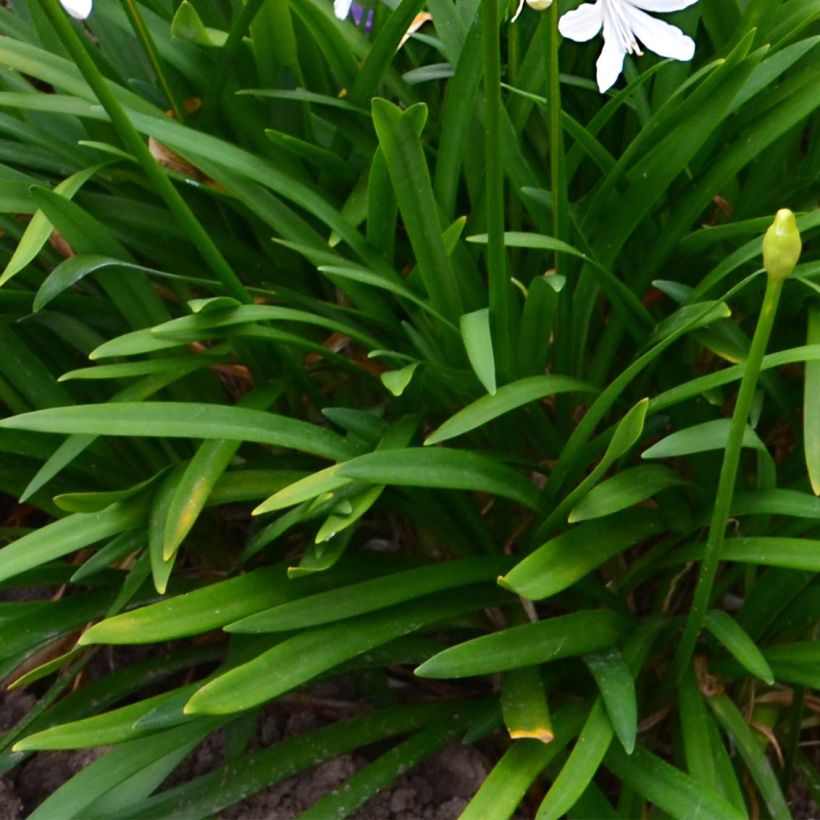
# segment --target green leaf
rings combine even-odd
[[[460,319],[460,327],[462,338],[467,355],[474,372],[485,389],[491,395],[496,395],[496,377],[492,338],[491,334],[489,309],[487,308],[463,315]]]
[[[212,583],[202,588],[115,616],[90,627],[80,638],[80,644],[108,643],[118,644],[157,643],[210,631],[300,595],[319,591],[325,584],[333,586],[358,580],[366,571],[377,573],[386,569],[385,562],[376,560],[370,555],[367,562],[352,562],[351,566],[344,565],[320,579],[288,581],[286,563],[253,571],[232,579]]]
[[[418,363],[413,363],[398,370],[385,372],[380,375],[380,379],[384,385],[393,396],[400,397],[410,383],[416,370],[418,367]]]
[[[52,233],[53,226],[48,220],[42,210],[37,210],[25,230],[11,258],[8,262],[0,278],[0,287],[23,269],[36,258]],[[107,165],[101,163],[79,171],[69,177],[55,187],[54,192],[70,199],[82,188],[82,186]]]
[[[774,684],[774,676],[770,667],[765,658],[754,642],[740,625],[728,614],[720,610],[711,610],[706,616],[704,623],[707,629],[749,672],[770,685]]]
[[[23,611],[18,616],[0,620],[0,657],[9,658],[45,644],[59,636],[71,632],[91,620],[102,615],[110,604],[113,597],[113,591],[104,589],[88,593],[77,593],[61,600],[47,602],[33,611]]]
[[[617,400],[622,396],[626,388],[646,367],[666,350],[672,343],[685,334],[724,314],[729,309],[721,303],[712,302],[700,305],[694,313],[656,344],[636,359],[608,385],[594,401],[583,418],[573,431],[559,457],[559,461],[550,477],[548,489],[557,492],[571,470],[575,468],[583,455],[583,449],[594,430]]]
[[[590,522],[570,529],[540,547],[520,562],[499,580],[502,585],[527,598],[540,600],[556,594],[569,587],[609,559],[626,549],[642,542],[662,531],[662,524],[656,512],[648,510],[637,510],[621,513],[611,517]]]
[[[583,498],[613,464],[622,457],[639,441],[643,434],[644,425],[650,401],[646,397],[633,406],[621,419],[616,426],[603,457],[589,474],[582,480],[580,484],[560,502],[536,532],[536,538],[542,539],[552,532],[559,524],[563,523],[563,519],[579,500]]]
[[[778,818],[790,818],[791,814],[777,778],[766,755],[740,711],[726,695],[720,695],[707,701],[718,721],[733,740],[737,751],[746,765],[760,792],[770,816]]]
[[[178,402],[124,402],[113,404],[89,404],[77,407],[54,408],[27,413],[0,420],[0,428],[22,429],[53,433],[125,436],[141,436],[222,439],[255,442],[290,448],[336,460],[355,454],[355,448],[330,431],[308,423],[275,414],[239,407],[193,404]]]
[[[592,392],[595,388],[572,377],[545,375],[529,377],[498,388],[494,395],[483,396],[454,415],[426,438],[425,445],[433,445],[476,429],[498,417],[531,402],[553,395],[565,392]]]
[[[56,559],[102,540],[144,524],[147,510],[147,498],[142,497],[113,505],[100,512],[83,514],[77,513],[42,527],[0,549],[0,582],[37,566]]]
[[[460,816],[460,820],[506,820],[514,814],[532,784],[545,768],[558,757],[571,738],[577,734],[584,719],[584,709],[582,704],[574,704],[558,711],[554,717],[555,738],[548,744],[535,740],[521,740],[512,744],[493,768]]]
[[[58,296],[90,274],[100,269],[111,268],[131,269],[146,272],[152,270],[123,260],[101,255],[79,254],[68,258],[59,263],[43,281],[34,297],[32,308],[36,313],[44,308]]]
[[[76,570],[71,577],[71,583],[77,583],[87,578],[135,552],[145,544],[145,533],[138,530],[124,532],[99,549]]]
[[[711,719],[706,709],[703,697],[699,689],[694,669],[690,667],[685,674],[678,690],[679,722],[686,765],[691,776],[708,789],[718,792],[717,772],[714,764],[714,752],[710,738],[709,725]]]
[[[97,436],[93,434],[70,436],[54,450],[26,487],[20,499],[25,500],[64,469],[82,453],[93,444]],[[194,362],[179,365],[178,369],[147,376],[124,388],[111,398],[110,402],[142,401],[196,369],[200,366]]]
[[[808,493],[793,490],[781,489],[771,489],[736,494],[733,499],[732,506],[732,516],[753,515],[777,515],[795,518],[806,518],[811,519],[820,518],[820,499]]]
[[[630,755],[635,747],[637,732],[637,701],[634,680],[622,655],[618,650],[612,649],[608,651],[585,656],[584,660],[598,686],[610,722],[626,752]]]
[[[511,628],[470,640],[439,653],[416,669],[415,674],[421,677],[442,678],[457,678],[488,674],[585,654],[610,647],[626,635],[628,623],[620,616],[605,610],[577,612]]]
[[[790,569],[820,572],[820,541],[812,539],[773,537],[750,537],[725,539],[721,552],[721,560],[765,566],[781,567]],[[703,544],[682,549],[671,554],[662,564],[673,566],[681,562],[701,559],[704,552]]]
[[[455,711],[460,711],[460,704],[415,703],[378,711],[308,731],[282,741],[268,748],[224,765],[209,773],[167,790],[123,812],[119,816],[146,820],[160,817],[170,820],[189,820],[193,816],[209,816],[266,788],[330,758],[410,732],[415,732],[445,719]]]
[[[229,35],[225,32],[205,26],[196,10],[188,0],[183,0],[173,17],[171,25],[171,32],[174,37],[192,42],[198,45],[213,47],[223,47]]]
[[[134,725],[139,719],[184,691],[189,695],[197,688],[194,683],[180,689],[176,689],[97,715],[79,720],[61,724],[27,736],[15,744],[14,751],[63,750],[89,748],[119,743],[136,738],[140,733],[134,730]]]
[[[176,750],[190,751],[220,724],[218,720],[204,719],[168,731],[122,744],[91,763],[48,797],[30,816],[34,820],[49,820],[56,815],[67,820],[88,817],[88,809],[94,802],[137,773]]]
[[[611,743],[614,733],[601,699],[595,701],[576,743],[566,762],[552,784],[540,806],[536,816],[537,820],[557,820],[565,815],[575,804],[592,780]]]
[[[339,475],[340,465],[334,465],[312,473],[290,484],[268,498],[253,510],[253,515],[259,515],[275,511],[299,504],[310,499],[328,495],[352,483],[350,479],[344,478]]]
[[[680,820],[711,820],[716,817],[728,820],[746,820],[746,813],[740,811],[723,798],[642,747],[638,745],[632,755],[628,755],[616,744],[611,746],[605,761],[606,767],[627,786],[635,790],[663,811]]]
[[[365,105],[377,92],[379,85],[383,82],[389,67],[416,15],[424,5],[423,0],[402,0],[389,16],[368,51],[366,59],[357,73],[355,81],[350,92],[351,103]]]
[[[134,497],[153,484],[163,473],[158,473],[144,481],[122,490],[99,492],[65,493],[55,496],[55,502],[61,510],[74,513],[90,513],[99,512],[114,504]]]
[[[505,246],[512,248],[526,248],[551,251],[570,255],[583,260],[597,280],[602,290],[610,299],[623,307],[637,322],[637,327],[650,328],[653,323],[652,317],[630,289],[607,268],[591,257],[565,242],[550,236],[533,233],[507,232],[505,236]],[[467,238],[468,242],[487,243],[487,235],[475,235]]]
[[[372,101],[373,122],[388,168],[396,197],[416,258],[418,269],[434,308],[452,321],[463,313],[457,282],[442,236],[442,229],[421,142],[414,121],[421,113],[426,120],[426,108],[413,106],[404,111],[386,100],[377,98]]]
[[[589,492],[572,510],[568,518],[570,524],[611,515],[641,502],[669,488],[684,483],[677,473],[667,467],[660,465],[646,465],[628,469],[592,488]]]
[[[441,448],[411,448],[400,450],[375,452],[354,458],[339,465],[338,475],[345,478],[356,479],[375,484],[406,486],[435,487],[486,492],[504,497],[531,509],[539,509],[542,503],[538,490],[518,472],[479,453]]]
[[[540,670],[537,666],[528,666],[507,671],[503,676],[501,691],[502,716],[509,735],[512,740],[535,739],[545,744],[551,743],[554,739],[554,730]]]
[[[196,692],[185,707],[186,714],[227,714],[249,709],[287,692],[345,661],[390,641],[432,625],[488,606],[488,600],[500,600],[489,587],[468,587],[445,595],[424,598],[405,605],[333,625],[314,628],[286,640],[248,662],[217,677]]]
[[[176,556],[175,552],[166,558],[163,548],[169,509],[177,487],[184,472],[186,464],[178,464],[169,472],[165,476],[153,495],[148,524],[148,552],[154,585],[159,595],[164,595],[172,572]]]
[[[725,449],[731,424],[731,419],[720,419],[700,424],[672,433],[643,452],[642,459],[671,458],[703,452]],[[748,427],[744,430],[743,446],[763,452],[768,452],[764,444],[752,428]]]
[[[509,562],[505,559],[491,558],[470,558],[421,567],[387,575],[352,585],[308,596],[264,610],[241,620],[230,623],[225,629],[230,632],[251,633],[295,630],[352,617],[444,590],[494,579],[500,567]]]
[[[193,526],[198,516],[207,503],[208,497],[241,445],[241,441],[212,440],[201,444],[177,482],[167,512],[162,541],[162,555],[164,560],[170,560]],[[275,401],[282,391],[281,385],[275,384],[260,387],[250,392],[237,403],[239,407],[262,410]]]
[[[528,285],[518,337],[518,354],[519,366],[523,372],[542,373],[546,368],[551,350],[550,339],[552,335],[557,313],[560,293],[566,285],[566,277],[556,274],[546,274],[536,278]]]
[[[774,674],[776,681],[816,689],[820,680],[820,651],[814,641],[794,641],[794,642],[766,647],[763,653]],[[799,623],[805,619],[807,627],[813,625],[817,620],[817,587],[809,587],[800,598],[795,601],[794,608],[803,616],[795,620]],[[743,667],[735,661],[725,660],[721,662],[715,662],[715,667],[723,674],[734,677],[743,677]],[[792,629],[791,611],[787,611],[786,615],[779,621]]]
[[[334,509],[316,533],[314,540],[316,544],[329,541],[353,525],[377,502],[385,488],[381,486],[372,486],[354,494],[349,498],[344,499],[351,505],[349,510]]]

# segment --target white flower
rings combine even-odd
[[[61,4],[68,14],[77,19],[86,19],[90,14],[92,10],[93,0],[60,0]]]
[[[334,12],[336,17],[343,20],[346,19],[353,4],[353,0],[334,0]]]
[[[692,60],[695,50],[695,42],[675,26],[654,18],[645,12],[671,12],[689,7],[699,0],[598,0],[594,3],[586,3],[562,16],[559,22],[559,31],[564,37],[579,42],[585,42],[595,37],[603,28],[604,46],[597,63],[597,83],[602,94],[615,84],[623,68],[623,62],[626,54],[642,55],[639,41],[648,49],[661,56],[684,61]]]

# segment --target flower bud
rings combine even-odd
[[[553,0],[526,0],[527,5],[531,8],[537,11],[542,11],[548,8],[553,4]]]
[[[788,209],[782,209],[777,212],[774,221],[765,234],[763,242],[763,256],[764,266],[769,276],[778,280],[783,280],[790,276],[798,261],[802,250],[802,242],[794,213]]]

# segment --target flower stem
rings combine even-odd
[[[555,1],[549,9],[550,16],[548,29],[549,35],[548,100],[550,138],[550,168],[553,224],[553,234],[556,239],[567,240],[567,222],[568,216],[566,183],[564,169],[562,113],[559,57],[560,35],[558,30],[559,14],[559,4]],[[555,347],[555,372],[566,374],[571,371],[573,330],[572,313],[572,288],[566,286],[559,295],[556,320]],[[558,396],[558,416],[565,431],[572,415],[571,398],[567,395]],[[565,262],[557,252],[554,261],[555,274],[563,273]]]
[[[711,600],[733,496],[742,448],[744,434],[752,405],[762,362],[772,330],[783,286],[783,280],[768,275],[766,290],[761,311],[747,359],[741,384],[731,422],[729,439],[725,450],[709,532],[692,605],[681,642],[674,660],[672,681],[678,683],[688,667]]]
[[[118,100],[113,90],[85,49],[77,33],[57,0],[42,0],[42,6],[61,40],[91,89],[107,113],[125,148],[134,156],[157,193],[164,201],[204,260],[225,288],[228,294],[246,304],[251,301],[251,297],[210,236],[194,215],[185,201],[173,185],[163,169],[159,166]]]
[[[502,113],[500,47],[500,24],[498,0],[484,0],[481,6],[482,24],[485,151],[485,178],[487,229],[487,261],[489,285],[489,300],[499,368],[504,375],[509,373],[510,346],[511,332],[509,286],[507,272],[504,232],[504,208],[503,155],[501,141],[501,121]]]
[[[564,239],[566,224],[566,210],[565,206],[566,196],[563,163],[563,133],[561,117],[562,110],[561,99],[559,54],[560,36],[558,30],[559,4],[554,2],[550,9],[549,79],[550,148],[550,166],[553,214],[553,231],[555,238]],[[557,273],[560,263],[560,255],[556,253],[555,266]]]

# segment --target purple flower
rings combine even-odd
[[[344,19],[351,15],[357,26],[361,26],[363,17],[365,18],[364,31],[369,32],[373,23],[373,9],[365,9],[363,5],[353,0],[334,0],[334,12],[337,18]]]

